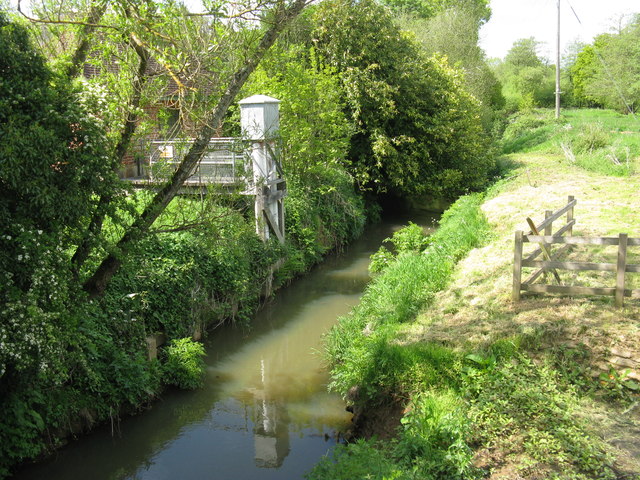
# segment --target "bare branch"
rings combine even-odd
[[[26,19],[33,23],[52,24],[59,24],[76,25],[94,28],[102,28],[106,29],[119,30],[119,27],[97,23],[85,22],[81,21],[63,20],[60,19],[56,20],[36,19],[38,18],[31,17],[22,11],[21,6],[21,1],[23,0],[18,0],[17,7],[18,12]]]

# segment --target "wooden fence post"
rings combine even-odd
[[[523,240],[523,231],[516,231],[515,234],[514,260],[513,281],[513,285],[512,298],[513,302],[518,302],[520,299],[521,282],[522,268]]]
[[[622,307],[624,304],[625,276],[626,268],[626,258],[628,235],[621,233],[619,236],[619,243],[617,267],[616,289],[615,298],[616,307]]]
[[[571,222],[574,218],[574,207],[571,207],[567,213],[567,224],[570,224]],[[572,236],[573,230],[573,226],[572,226],[567,230],[568,236]],[[570,203],[574,200],[574,196],[568,196],[568,203]]]
[[[551,236],[553,232],[552,227],[553,222],[552,222],[544,228],[544,235],[547,236]],[[546,220],[553,215],[553,211],[549,210],[545,210],[545,220]]]

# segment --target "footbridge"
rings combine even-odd
[[[239,193],[243,195],[253,197],[256,223],[256,232],[264,241],[274,235],[283,243],[285,236],[285,213],[283,200],[286,195],[286,184],[281,166],[277,158],[275,141],[279,128],[279,100],[263,95],[255,95],[240,101],[242,137],[236,138],[212,138],[204,155],[183,185],[181,194],[206,193]],[[161,139],[151,141],[148,156],[138,166],[138,176],[126,179],[136,188],[154,188],[166,181],[177,168],[193,141],[188,139]]]

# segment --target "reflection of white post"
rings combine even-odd
[[[272,154],[275,150],[275,144],[274,140],[279,130],[279,100],[263,95],[254,95],[239,102],[241,113],[241,126],[243,136],[251,141],[252,178],[254,187],[255,203],[256,233],[264,240],[270,239],[270,230],[274,232],[280,241],[284,242],[284,209],[282,201],[284,194],[284,183],[278,172],[276,160]]]

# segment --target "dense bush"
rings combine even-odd
[[[366,219],[363,199],[356,193],[352,178],[341,168],[317,167],[307,172],[304,178],[294,176],[290,179],[286,222],[288,234],[295,250],[292,254],[300,259],[306,267],[316,262],[329,250],[344,247],[362,232]]]
[[[194,389],[202,386],[204,382],[205,366],[203,359],[205,353],[203,345],[188,338],[172,340],[169,345],[163,349],[162,353],[163,361],[163,369],[166,383],[184,389]]]

